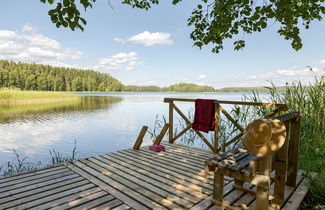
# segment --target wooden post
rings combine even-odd
[[[223,202],[223,196],[224,180],[224,176],[221,172],[220,174],[220,170],[216,169],[214,176],[214,182],[213,201],[217,206],[221,207]]]
[[[291,120],[291,128],[289,146],[288,162],[287,185],[294,187],[296,186],[297,172],[297,166],[298,154],[300,139],[300,131],[301,121],[301,117],[298,115],[297,117]]]
[[[143,141],[143,138],[148,128],[148,126],[143,126],[143,127],[140,132],[136,141],[133,147],[133,149],[138,150],[139,150],[140,147]]]
[[[173,101],[169,102],[169,130],[168,128],[169,136],[169,143],[173,143],[173,102],[171,102]]]
[[[165,135],[165,134],[167,131],[169,127],[169,124],[168,123],[164,125],[160,133],[154,142],[153,145],[158,145],[160,144],[162,140]]]
[[[270,178],[269,178],[272,168],[272,158],[273,156],[274,155],[270,154],[257,160],[257,172],[258,174],[262,174],[264,179],[259,180],[259,182],[255,185],[257,185],[256,196],[256,209],[259,210],[268,210],[269,196]]]
[[[287,159],[288,151],[288,147],[291,129],[291,125],[290,120],[286,120],[288,121],[284,121],[284,122],[286,129],[286,139],[284,145],[275,153],[274,162],[275,175],[274,186],[274,191],[273,196],[277,199],[274,199],[274,205],[281,205],[284,200],[284,196],[286,177]]]
[[[217,103],[215,103],[215,112],[214,117],[215,115],[214,128],[214,152],[217,153],[218,151],[219,143],[219,139],[218,135],[219,133],[219,129],[220,113],[220,105]]]

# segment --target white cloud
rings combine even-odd
[[[127,42],[138,44],[141,44],[147,47],[157,45],[172,45],[174,42],[169,38],[171,38],[171,34],[169,33],[158,32],[152,33],[148,31],[145,31],[143,32],[130,37],[124,39],[120,38],[114,38],[114,41],[118,42],[123,44]]]
[[[15,39],[17,36],[16,32],[8,30],[0,30],[0,40],[6,40]]]
[[[116,42],[118,42],[122,44],[126,43],[124,42],[126,41],[121,38],[114,38],[113,40]]]
[[[206,75],[202,74],[200,75],[199,75],[197,79],[200,80],[202,80],[206,78]]]
[[[37,33],[38,30],[39,29],[29,24],[23,26],[21,30],[17,31],[4,30],[0,30],[0,59],[3,59],[17,61],[21,61],[29,63],[32,62],[43,64],[54,65],[67,65],[63,63],[65,60],[78,59],[82,58],[82,53],[76,49],[70,48],[66,48],[62,47],[60,43],[55,40],[45,36],[43,34]]]
[[[310,68],[303,68],[293,67],[295,68],[282,69],[274,71],[253,75],[249,75],[249,76],[219,81],[215,81],[211,82],[212,86],[217,88],[228,87],[246,87],[265,86],[270,85],[270,81],[276,86],[283,86],[287,84],[290,84],[297,81],[301,81],[304,85],[314,81],[315,77],[325,76],[325,70],[318,68],[313,68],[311,71]]]
[[[325,65],[325,59],[321,60],[320,59],[319,64],[323,65],[324,63]]]
[[[98,61],[98,65],[95,66],[95,69],[103,71],[110,70],[131,70],[135,68],[137,66],[143,63],[143,61],[139,61],[139,58],[136,52],[129,52],[127,53],[119,53],[114,55],[107,58],[103,58]]]
[[[21,29],[22,32],[32,32],[37,33],[35,32],[39,31],[40,28],[35,26],[31,24],[25,24]]]

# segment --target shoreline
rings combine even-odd
[[[62,98],[49,98],[31,99],[0,99],[0,105],[8,105],[25,104],[43,104],[55,102],[60,102],[71,101],[78,100],[81,98],[79,97],[66,97]]]

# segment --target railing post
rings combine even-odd
[[[289,143],[288,166],[287,179],[287,183],[285,183],[289,186],[295,187],[296,186],[297,172],[297,166],[298,152],[300,140],[300,134],[301,118],[299,114],[297,117],[291,120],[291,129]]]
[[[143,138],[148,128],[148,126],[143,126],[143,127],[140,132],[136,141],[133,147],[133,149],[138,150],[139,150],[140,147],[143,141]]]
[[[170,101],[169,104],[169,130],[168,128],[169,136],[169,143],[173,143],[173,101]]]
[[[215,112],[214,117],[215,115],[214,128],[214,152],[217,153],[219,148],[218,145],[219,147],[219,135],[218,137],[219,132],[219,128],[220,114],[220,105],[217,103],[214,104],[215,108]]]
[[[160,145],[160,144],[162,140],[165,135],[165,134],[167,131],[169,127],[169,125],[167,122],[163,127],[160,133],[154,142],[153,145]]]

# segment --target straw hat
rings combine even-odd
[[[243,137],[243,143],[247,150],[252,154],[256,156],[261,157],[274,152],[280,149],[284,143],[286,138],[286,128],[283,122],[279,120],[275,119],[258,119],[249,123],[245,129]]]

